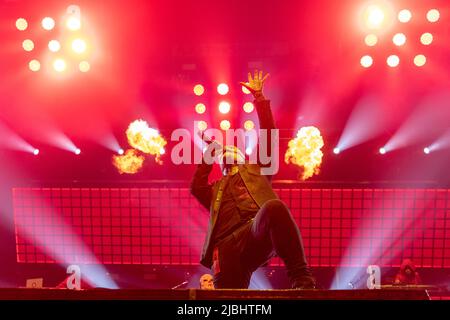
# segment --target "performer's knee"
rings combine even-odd
[[[283,217],[287,217],[291,215],[288,208],[287,207],[281,200],[277,199],[273,199],[266,202],[263,207],[266,213],[270,218],[279,219]]]

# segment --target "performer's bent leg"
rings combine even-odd
[[[230,237],[232,238],[222,243],[217,247],[217,252],[218,256],[214,259],[218,259],[212,269],[214,276],[214,285],[216,289],[244,289],[248,288],[251,276],[251,272],[241,263],[240,257],[241,249],[238,243],[234,237]]]
[[[268,260],[274,251],[285,263],[287,270],[288,276],[293,287],[298,288],[311,288],[315,286],[315,281],[307,264],[300,232],[287,207],[282,201],[276,199],[266,202],[256,215],[252,226],[247,245],[246,252],[250,255],[254,256],[260,254],[265,255]],[[264,263],[264,258],[257,256],[258,263]]]

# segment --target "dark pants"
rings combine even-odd
[[[291,215],[289,210],[281,200],[270,200],[261,207],[253,220],[229,237],[217,245],[218,250],[219,266],[218,270],[213,270],[215,288],[248,288],[252,273],[259,267],[263,265],[277,254],[285,263],[290,281],[294,284],[299,279],[312,278],[305,256],[300,232]]]

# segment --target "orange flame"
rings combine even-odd
[[[302,168],[303,170],[301,179],[305,180],[320,172],[320,166],[322,162],[323,153],[320,149],[324,146],[324,142],[320,132],[316,127],[310,126],[308,127],[303,127],[297,132],[297,136],[288,142],[288,149],[285,154],[285,161],[287,164],[292,163]]]
[[[158,130],[149,127],[146,121],[142,120],[136,120],[130,124],[126,132],[129,144],[134,148],[144,153],[154,155],[156,163],[162,164],[162,161],[160,159],[161,155],[165,153],[165,149],[164,146],[168,143],[160,134]]]
[[[137,150],[132,149],[128,149],[123,155],[113,155],[113,164],[118,170],[120,174],[134,174],[138,172],[142,168],[145,158],[144,156],[140,155]]]

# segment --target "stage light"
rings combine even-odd
[[[251,147],[247,147],[245,150],[246,155],[251,155],[253,150],[252,149]]]
[[[23,31],[27,29],[28,28],[28,24],[27,20],[23,18],[18,18],[20,19],[17,19],[15,24],[17,29],[20,31]]]
[[[67,28],[72,31],[76,31],[80,29],[81,29],[81,22],[79,18],[72,16],[67,19],[66,24]]]
[[[368,55],[366,55],[362,57],[360,61],[361,65],[365,68],[368,68],[372,66],[373,62],[373,58],[370,56]]]
[[[34,148],[33,153],[35,156],[39,155],[39,151],[40,153],[39,149],[35,149]]]
[[[222,120],[220,123],[220,127],[222,130],[226,130],[230,129],[231,125],[229,121],[227,120]]]
[[[423,35],[422,33],[420,40],[423,45],[430,45],[433,41],[433,35],[430,33],[424,33]]]
[[[245,102],[243,106],[243,110],[247,113],[251,113],[254,109],[254,104],[251,102]]]
[[[206,106],[202,103],[198,103],[197,105],[196,103],[195,109],[196,113],[201,114],[203,114],[206,110]]]
[[[423,151],[425,154],[429,154],[431,151],[429,147],[425,147],[423,150]]]
[[[217,86],[217,92],[221,95],[225,95],[229,92],[229,88],[227,84],[223,83],[222,83]]]
[[[382,9],[377,6],[373,5],[370,5],[366,10],[366,24],[369,29],[375,29],[380,28],[384,21],[385,15]]]
[[[333,153],[337,155],[338,154],[340,153],[340,148],[336,147],[333,149]]]
[[[244,122],[244,128],[249,131],[249,130],[253,130],[255,126],[254,122],[250,120],[248,120]]]
[[[202,121],[204,120],[200,121],[197,124],[197,128],[201,131],[203,131],[207,129],[207,125],[206,121]]]
[[[378,41],[378,39],[376,35],[374,34],[368,34],[365,38],[365,43],[366,45],[371,47],[376,45]]]
[[[48,47],[51,52],[58,52],[61,48],[60,42],[56,40],[50,40],[48,44]]]
[[[86,43],[84,40],[80,39],[75,39],[72,43],[72,45],[71,46],[73,51],[79,54],[81,54],[85,52],[87,47]]]
[[[66,63],[63,59],[56,59],[53,63],[53,67],[55,71],[59,72],[63,72],[65,71],[67,66]]]
[[[428,11],[427,16],[427,20],[432,23],[437,22],[439,20],[440,16],[440,12],[436,9],[432,9]]]
[[[40,62],[37,60],[31,60],[29,63],[29,69],[34,72],[35,72],[39,71],[41,66],[40,67]]]
[[[242,86],[242,92],[245,94],[250,94],[251,93],[246,87]]]
[[[400,46],[404,45],[406,42],[406,36],[402,33],[398,33],[394,35],[392,40],[395,45]]]
[[[45,17],[42,21],[41,24],[43,28],[44,29],[49,31],[53,29],[55,27],[55,23],[54,19],[53,19],[49,17]]]
[[[28,39],[27,39],[23,41],[22,44],[23,49],[28,52],[32,51],[34,48],[34,44],[32,40]]]
[[[117,154],[122,155],[124,154],[124,150],[121,148],[117,150]]]
[[[384,147],[382,147],[379,149],[379,153],[383,155],[386,154],[387,151],[386,150]]]
[[[79,68],[81,72],[85,73],[89,71],[90,69],[90,65],[87,61],[83,61],[79,63]]]
[[[398,20],[403,23],[406,23],[410,21],[412,17],[412,15],[410,11],[406,9],[404,9],[400,11],[398,15]]]
[[[227,114],[230,110],[231,109],[231,105],[227,102],[225,101],[223,101],[219,103],[219,112],[223,114]]]
[[[419,67],[421,67],[425,65],[426,63],[426,57],[424,55],[420,54],[418,55],[416,55],[414,59],[414,64]]]
[[[77,147],[74,151],[74,152],[76,155],[80,155],[81,154],[81,150],[78,148]]]
[[[203,86],[204,85],[198,84],[194,86],[193,90],[195,95],[200,96],[204,94],[205,90]]]
[[[388,66],[394,68],[392,67],[397,67],[399,65],[400,61],[399,57],[396,55],[391,55],[387,58],[387,62]]]

